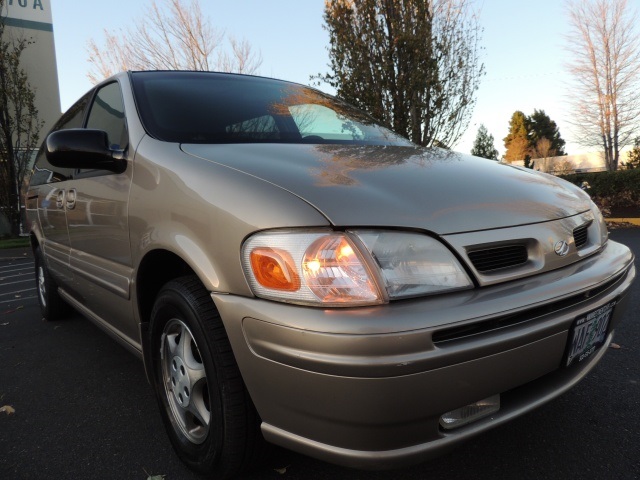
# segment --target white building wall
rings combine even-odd
[[[606,170],[604,152],[590,152],[588,153],[562,156],[552,157],[545,159],[532,159],[534,169],[549,173],[553,173],[557,171],[565,170],[564,165],[568,166],[571,170],[581,172],[594,172]],[[626,160],[631,148],[625,148],[620,154],[620,163],[628,161]]]
[[[36,94],[36,107],[39,112],[39,118],[45,123],[40,135],[41,140],[61,114],[61,110],[52,19],[51,0],[5,0],[5,7],[2,13],[5,23],[5,35],[15,38],[25,38],[34,41],[23,52],[21,59],[22,66],[28,75],[29,81]]]
[[[52,20],[51,0],[4,0],[4,8],[0,13],[5,24],[3,41],[23,38],[33,42],[24,49],[21,56],[21,64],[35,93],[35,105],[38,110],[38,119],[44,123],[40,133],[40,141],[43,141],[46,134],[61,115],[60,98]],[[10,232],[9,226],[4,215],[0,215],[0,236]]]

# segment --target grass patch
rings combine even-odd
[[[20,237],[18,238],[12,238],[0,239],[0,249],[20,248],[25,247],[30,247],[29,237]]]

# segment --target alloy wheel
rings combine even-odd
[[[163,381],[166,397],[175,421],[186,438],[194,444],[202,444],[206,439],[210,428],[211,412],[206,373],[199,349],[193,335],[185,323],[178,319],[174,318],[167,322],[163,332],[161,348],[161,361]]]

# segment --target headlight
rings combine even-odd
[[[345,232],[319,231],[313,232],[274,231],[259,233],[249,238],[243,246],[242,257],[244,270],[252,289],[257,296],[287,302],[311,305],[340,306],[375,305],[385,303],[392,299],[415,296],[471,287],[472,282],[454,256],[439,242],[425,235],[388,231],[355,231]]]
[[[471,287],[472,283],[459,262],[443,244],[429,236],[405,232],[385,231],[361,231],[356,233],[367,247],[381,270],[387,292],[391,299],[423,295]]]

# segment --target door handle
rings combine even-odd
[[[58,191],[56,195],[56,207],[60,209],[64,207],[65,195],[65,191],[63,190],[58,190]]]
[[[75,188],[71,188],[67,193],[66,198],[66,207],[68,210],[72,210],[75,208],[76,204],[77,193]]]

